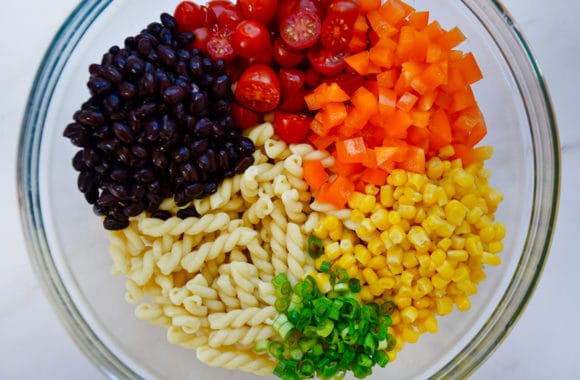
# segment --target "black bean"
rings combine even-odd
[[[110,177],[115,181],[120,182],[125,182],[129,179],[131,175],[128,169],[123,167],[117,167],[113,169],[112,169],[110,173]]]
[[[131,149],[131,153],[136,157],[142,159],[147,158],[149,155],[149,153],[147,149],[143,146],[135,144],[136,145],[132,145]]]
[[[99,174],[102,175],[106,174],[108,172],[109,168],[109,163],[106,161],[100,161],[102,162],[98,165],[94,167],[94,171]]]
[[[117,122],[116,122],[112,124],[112,128],[115,135],[118,139],[125,143],[129,144],[133,141],[134,137],[131,128],[124,124]]]
[[[242,155],[246,155],[254,153],[255,149],[255,147],[252,141],[252,140],[247,137],[241,137],[239,142],[238,145],[238,152]]]
[[[83,161],[86,166],[90,168],[92,168],[100,164],[101,160],[96,150],[95,150],[91,148],[85,148],[83,151]]]
[[[177,56],[174,50],[170,47],[166,45],[158,45],[156,51],[159,57],[164,64],[168,66],[173,66],[177,60]]]
[[[105,216],[108,214],[109,208],[110,207],[100,206],[98,204],[94,204],[93,207],[93,212],[98,216]]]
[[[219,121],[219,125],[225,130],[223,131],[228,131],[234,128],[235,126],[235,122],[232,116],[233,115],[226,115]],[[236,134],[238,133],[236,130]]]
[[[98,188],[95,186],[93,186],[88,192],[84,193],[85,200],[90,204],[94,204],[97,200],[99,196]]]
[[[210,73],[204,71],[204,72],[199,79],[199,83],[202,87],[206,88],[210,88],[214,80],[214,75],[213,75]]]
[[[111,207],[116,205],[118,201],[118,199],[110,193],[107,191],[103,191],[98,198],[97,203],[97,205],[105,207]]]
[[[228,75],[222,74],[215,77],[211,90],[213,96],[220,98],[226,97],[231,89],[231,83]]]
[[[241,174],[247,169],[254,163],[254,157],[252,156],[244,156],[237,161],[234,167],[234,172],[237,174]]]
[[[86,168],[87,168],[83,160],[83,150],[79,150],[74,156],[72,160],[72,164],[73,168],[77,171],[80,171]]]
[[[191,144],[191,151],[194,155],[198,155],[204,152],[208,149],[209,145],[209,141],[206,139],[201,139],[199,140],[194,140]]]
[[[79,189],[82,193],[86,193],[90,191],[93,186],[94,177],[90,171],[81,171],[83,172],[79,173],[77,181],[77,185]]]
[[[167,28],[163,28],[160,32],[159,35],[159,39],[161,43],[167,45],[167,46],[171,46],[173,41],[173,36],[172,32],[168,29]]]
[[[194,42],[195,38],[192,32],[180,32],[182,33],[178,33],[175,39],[181,46],[186,47],[190,45],[190,44]],[[195,54],[199,54],[199,53],[200,52],[196,53]],[[192,53],[194,55],[193,50]]]
[[[131,37],[127,37],[124,42],[124,45],[126,49],[131,49],[131,50],[136,48],[136,41],[134,37],[130,36]],[[120,50],[117,46],[117,49],[113,50],[114,51],[109,50],[110,53],[117,54]]]
[[[120,145],[119,141],[116,139],[112,138],[110,139],[106,139],[102,140],[97,143],[97,148],[104,152],[109,153],[115,152],[119,147]]]
[[[206,115],[208,112],[208,108],[209,104],[208,97],[204,92],[199,91],[197,92],[192,92],[190,96],[190,112],[194,115]]]
[[[111,130],[111,127],[107,125],[102,125],[93,128],[93,132],[92,133],[93,137],[97,138],[98,139],[103,139],[107,138],[110,134]]]
[[[147,185],[147,190],[152,193],[156,193],[156,194],[161,192],[161,184],[158,180],[154,180]]]
[[[217,157],[214,150],[210,148],[206,151],[205,155],[207,156],[208,163],[209,165],[208,172],[213,173],[217,170],[219,166],[218,164]]]
[[[112,113],[120,109],[121,105],[121,101],[119,96],[116,92],[112,92],[104,99],[103,103],[107,111],[111,112]]]
[[[93,76],[99,76],[103,77],[105,75],[104,73],[103,66],[98,64],[92,63],[94,64],[89,65],[89,66],[88,70],[92,77]],[[109,53],[108,53],[109,55],[111,54]]]
[[[132,162],[134,158],[130,151],[127,147],[123,146],[121,146],[117,149],[117,153],[119,161],[127,165],[131,165]]]
[[[177,190],[174,196],[174,198],[175,204],[179,207],[185,206],[186,205],[193,200],[193,197],[191,196],[186,195],[184,191],[182,190]]]
[[[135,109],[131,109],[126,117],[128,123],[131,128],[135,133],[139,133],[141,129],[141,121],[137,114],[137,110]]]
[[[160,133],[160,138],[167,141],[171,139],[176,132],[176,125],[174,121],[170,119],[167,115],[164,115],[162,122]]]
[[[144,131],[146,138],[150,141],[154,141],[158,139],[161,128],[161,126],[157,120],[151,119],[152,120],[147,120],[144,124]]]
[[[137,202],[143,199],[145,196],[147,188],[144,184],[138,183],[131,186],[129,194],[127,198],[128,200],[133,202]]]
[[[173,85],[168,87],[164,89],[162,94],[165,101],[170,104],[174,104],[179,102],[183,100],[187,94],[187,91],[182,87],[177,85]]]
[[[204,183],[204,195],[207,196],[213,194],[217,192],[218,187],[217,183],[214,182]]]
[[[158,109],[157,104],[156,104],[152,102],[148,102],[141,105],[135,109],[135,113],[138,119],[143,119],[157,112],[157,107]]]
[[[154,171],[148,168],[140,168],[135,171],[135,172],[133,176],[134,179],[140,182],[148,183],[149,182],[153,181],[156,177],[156,175]]]
[[[153,35],[158,35],[161,30],[163,27],[163,25],[161,23],[157,22],[151,22],[147,27],[147,31]]]
[[[128,57],[126,61],[125,67],[124,67],[127,73],[134,76],[139,76],[143,74],[144,72],[144,61],[140,58],[134,55],[133,55],[129,57]]]
[[[189,63],[189,70],[191,74],[194,78],[199,78],[205,72],[203,71],[202,58],[198,55],[193,55],[190,60]]]
[[[230,168],[230,164],[227,152],[224,150],[219,150],[217,153],[217,161],[220,169],[224,170],[228,170]]]
[[[190,152],[188,148],[184,146],[178,146],[174,151],[172,155],[172,157],[174,161],[179,163],[187,161],[190,157]]]
[[[86,128],[81,125],[77,123],[71,123],[64,129],[63,136],[70,139],[73,144],[80,147],[86,147],[90,143],[89,134]]]
[[[205,72],[209,73],[213,71],[214,67],[214,63],[211,59],[207,57],[203,57],[202,60],[202,65],[204,72]]]
[[[186,186],[185,187],[183,191],[184,191],[185,195],[194,199],[198,198],[204,194],[204,185],[203,185],[199,183],[193,183]]]
[[[176,63],[175,67],[175,71],[179,76],[184,77],[188,76],[189,74],[186,62],[180,60],[180,61]]]
[[[110,216],[106,216],[103,222],[103,224],[104,228],[108,230],[121,230],[128,227],[129,223],[128,219],[126,220],[121,221],[114,218]]]
[[[214,67],[214,71],[217,75],[218,74],[224,73],[226,68],[225,61],[220,59],[220,60],[215,61]]]
[[[174,17],[167,13],[162,13],[160,16],[161,23],[168,29],[173,32],[177,31],[177,25],[176,21]]]
[[[197,121],[193,130],[194,135],[197,137],[201,138],[205,138],[209,136],[211,132],[212,128],[213,122],[207,118],[202,118]]]
[[[122,200],[126,198],[129,193],[127,186],[123,184],[119,183],[113,182],[106,187],[109,192],[118,199]]]
[[[123,213],[128,217],[134,217],[138,215],[144,211],[145,210],[145,206],[144,204],[140,202],[135,202],[137,203],[133,203],[129,204],[123,208]]]
[[[123,77],[121,71],[116,67],[112,65],[107,65],[103,67],[103,69],[104,75],[113,83],[115,84],[120,83]]]
[[[113,64],[120,69],[124,69],[126,64],[127,57],[121,54],[118,54],[113,57],[112,64]]]
[[[147,204],[147,208],[148,208],[152,207],[156,209],[161,203],[163,200],[163,199],[160,194],[148,193],[145,197],[149,202],[148,206]]]
[[[172,215],[169,211],[163,210],[157,210],[150,215],[152,219],[153,218],[160,219],[165,221],[165,220],[169,219]]]
[[[190,207],[178,210],[176,216],[182,219],[184,219],[192,217],[200,217],[200,215],[195,208],[196,207]]]
[[[148,38],[145,37],[143,38],[138,39],[137,49],[140,54],[145,57],[152,51],[153,47],[153,42]]]
[[[193,164],[189,163],[184,163],[179,167],[179,171],[183,178],[188,182],[197,182],[199,179],[199,173]]]
[[[176,51],[176,52],[178,59],[178,60],[186,63],[185,67],[187,68],[187,62],[190,60],[191,56],[190,52],[188,50],[184,49],[180,49]]]
[[[97,76],[93,77],[88,81],[87,85],[92,95],[100,95],[105,93],[109,91],[113,88],[112,83],[108,80],[102,77],[95,77]]]
[[[126,99],[130,99],[136,96],[137,92],[137,87],[132,83],[124,81],[120,83],[118,87],[118,91],[120,96]]]
[[[168,162],[168,161],[166,157],[162,152],[154,151],[152,154],[152,161],[153,165],[161,169],[163,169],[167,168]]]
[[[152,49],[147,56],[147,60],[150,62],[157,63],[159,60],[159,54],[156,52],[157,51]]]
[[[154,75],[152,73],[148,72],[142,77],[141,82],[142,83],[146,93],[150,94],[154,94],[156,92],[157,86]]]
[[[229,101],[225,99],[219,99],[213,103],[213,110],[215,114],[226,114],[231,112],[231,106]]]

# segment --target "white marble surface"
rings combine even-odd
[[[580,12],[580,2],[575,0],[503,0],[529,41],[542,67],[550,89],[558,121],[562,150],[562,186],[559,217],[550,255],[537,290],[520,320],[501,346],[472,376],[476,379],[567,379],[580,378],[580,330],[578,318],[580,314],[580,254],[580,205],[578,191],[580,184],[578,169],[580,162],[580,127],[577,122],[580,80],[580,23],[576,17]],[[86,359],[60,325],[31,270],[20,229],[15,179],[16,146],[24,107],[35,72],[47,46],[58,28],[76,4],[77,0],[42,1],[38,0],[20,1],[0,0],[2,7],[0,14],[0,154],[1,241],[5,242],[1,253],[0,278],[0,379],[102,379],[103,375]]]

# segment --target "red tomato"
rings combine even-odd
[[[330,83],[334,82],[338,84],[342,90],[344,90],[347,94],[352,95],[357,89],[365,84],[365,78],[357,73],[351,72],[346,72],[335,76],[325,78],[324,82]]]
[[[313,12],[306,10],[298,10],[288,15],[282,22],[280,26],[280,35],[286,44],[292,48],[300,50],[313,46],[317,42],[320,37],[321,25],[319,17]]]
[[[319,18],[319,20],[322,20],[324,16],[324,9],[322,5],[319,0],[280,0],[276,16],[276,24],[281,25],[282,21],[291,13],[298,10],[305,10],[310,11],[316,14]]]
[[[243,57],[248,58],[263,56],[265,50],[272,51],[271,45],[269,31],[261,22],[253,20],[246,20],[241,22],[240,22],[236,28],[232,38],[232,45],[237,54]]]
[[[192,47],[198,49],[206,54],[207,54],[207,43],[210,32],[209,28],[207,27],[200,27],[195,29],[194,29],[192,33],[193,33],[195,38]]]
[[[238,0],[238,5],[244,18],[256,20],[261,22],[267,25],[275,16],[278,5],[278,0]]]
[[[359,13],[359,5],[349,0],[336,0],[329,7],[321,28],[321,43],[326,49],[337,52],[346,49],[353,35],[354,25]]]
[[[175,8],[174,16],[180,31],[192,31],[200,27],[206,27],[212,25],[215,21],[215,17],[212,11],[211,13],[208,8],[204,6],[200,6],[190,1],[183,1]]]
[[[305,84],[307,88],[312,89],[316,88],[317,86],[321,84],[321,77],[320,73],[313,68],[312,67],[308,67],[305,73]]]
[[[220,26],[215,26],[213,30],[209,34],[207,42],[207,51],[209,55],[212,59],[216,61],[221,59],[225,61],[230,61],[234,59],[236,55],[236,53],[231,43],[233,32],[232,30],[226,27]]]
[[[298,143],[303,141],[306,137],[310,130],[310,126],[312,119],[308,115],[292,113],[284,113],[277,111],[275,113],[273,126],[276,134],[283,140],[288,143]]]
[[[235,124],[239,127],[243,129],[254,127],[256,125],[260,122],[262,118],[261,114],[253,111],[241,105],[236,102],[233,102],[232,107],[232,114]]]
[[[280,101],[280,84],[277,75],[269,66],[262,64],[254,64],[243,72],[237,84],[234,94],[239,103],[253,111],[260,112],[267,112],[271,111],[277,107]]]
[[[280,111],[289,112],[299,112],[305,109],[306,104],[304,98],[305,93],[304,86],[306,78],[305,72],[298,69],[290,68],[281,68],[278,74],[280,82],[281,94],[281,102],[278,108]]]
[[[297,66],[304,60],[305,56],[302,52],[296,51],[292,49],[280,38],[275,38],[273,46],[273,53],[275,61],[281,66],[286,67],[293,67]]]
[[[321,74],[326,75],[337,75],[344,71],[346,64],[344,60],[346,55],[342,52],[333,52],[317,46],[308,51],[307,56],[312,67]]]
[[[235,29],[238,23],[242,21],[242,16],[240,11],[235,4],[229,1],[225,0],[214,0],[208,2],[208,7],[215,15],[218,25],[223,27],[227,27],[231,29]]]

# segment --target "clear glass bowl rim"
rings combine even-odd
[[[538,282],[548,255],[557,216],[560,187],[560,147],[555,117],[548,90],[539,66],[519,28],[503,5],[497,0],[462,0],[463,4],[471,10],[484,26],[499,28],[500,38],[493,37],[503,53],[509,52],[515,59],[509,62],[526,105],[531,101],[535,107],[527,107],[534,153],[534,198],[528,233],[518,266],[501,300],[486,323],[469,343],[431,378],[466,377],[485,361],[511,330],[525,308]],[[47,241],[40,202],[38,164],[44,124],[49,104],[61,72],[74,48],[95,19],[108,7],[113,0],[90,0],[82,2],[76,7],[57,33],[47,50],[38,71],[29,96],[22,124],[17,159],[17,183],[21,220],[31,263],[44,290],[65,328],[85,355],[110,379],[141,377],[124,363],[103,343],[86,322],[71,298],[57,270]]]

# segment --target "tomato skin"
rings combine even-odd
[[[329,7],[321,28],[321,43],[325,49],[337,52],[347,49],[354,32],[354,25],[359,14],[359,5],[349,0],[335,0]]]
[[[191,46],[192,48],[196,48],[203,52],[205,54],[207,54],[207,42],[209,37],[210,31],[211,30],[207,27],[201,27],[194,29],[192,33],[194,34],[195,39],[192,45]]]
[[[253,20],[244,20],[238,24],[232,37],[232,46],[238,55],[247,58],[255,58],[265,56],[264,51],[266,50],[270,52],[272,51],[269,31],[261,22]]]
[[[226,0],[214,0],[208,2],[208,7],[214,14],[218,25],[222,27],[226,27],[231,29],[235,29],[239,22],[243,20],[241,13],[237,6],[231,2]]]
[[[266,25],[275,17],[278,4],[278,0],[238,0],[238,5],[244,18],[259,21]]]
[[[231,61],[236,57],[236,53],[231,43],[233,32],[232,30],[226,27],[219,26],[215,26],[208,36],[206,47],[209,55],[212,59],[216,61],[221,59],[225,61]]]
[[[190,1],[183,1],[178,4],[174,12],[174,16],[180,31],[192,31],[198,28],[211,26],[215,21],[215,15],[207,7],[198,5]]]
[[[294,143],[298,143],[303,142],[310,130],[310,126],[312,119],[311,117],[305,114],[291,113],[285,113],[276,111],[274,115],[274,122],[273,124],[275,133],[283,140],[287,143],[291,144]]]
[[[344,59],[347,56],[342,52],[335,52],[325,49],[320,46],[316,46],[308,51],[307,56],[312,67],[318,72],[323,75],[331,76],[332,75],[337,75],[341,73],[345,70],[346,66]]]
[[[268,112],[274,110],[279,104],[281,95],[279,79],[271,67],[263,64],[254,64],[245,70],[242,74],[237,84],[234,95],[238,102],[242,105],[253,111],[260,112]]]
[[[304,86],[306,78],[305,72],[301,70],[293,68],[281,68],[278,74],[280,82],[281,94],[281,102],[278,108],[280,111],[289,112],[300,112],[306,108],[306,104],[304,99],[305,91]]]
[[[320,19],[314,12],[300,9],[289,14],[280,24],[280,35],[283,41],[290,47],[294,49],[300,50],[308,48],[316,44],[320,37],[321,29],[321,24]]]
[[[280,66],[285,67],[293,67],[297,66],[305,60],[305,56],[301,51],[296,51],[291,48],[280,38],[275,38],[273,45],[273,55],[275,60]]]
[[[245,129],[253,127],[259,123],[262,119],[262,115],[243,106],[236,102],[232,102],[232,115],[234,119],[235,124],[239,127]]]

